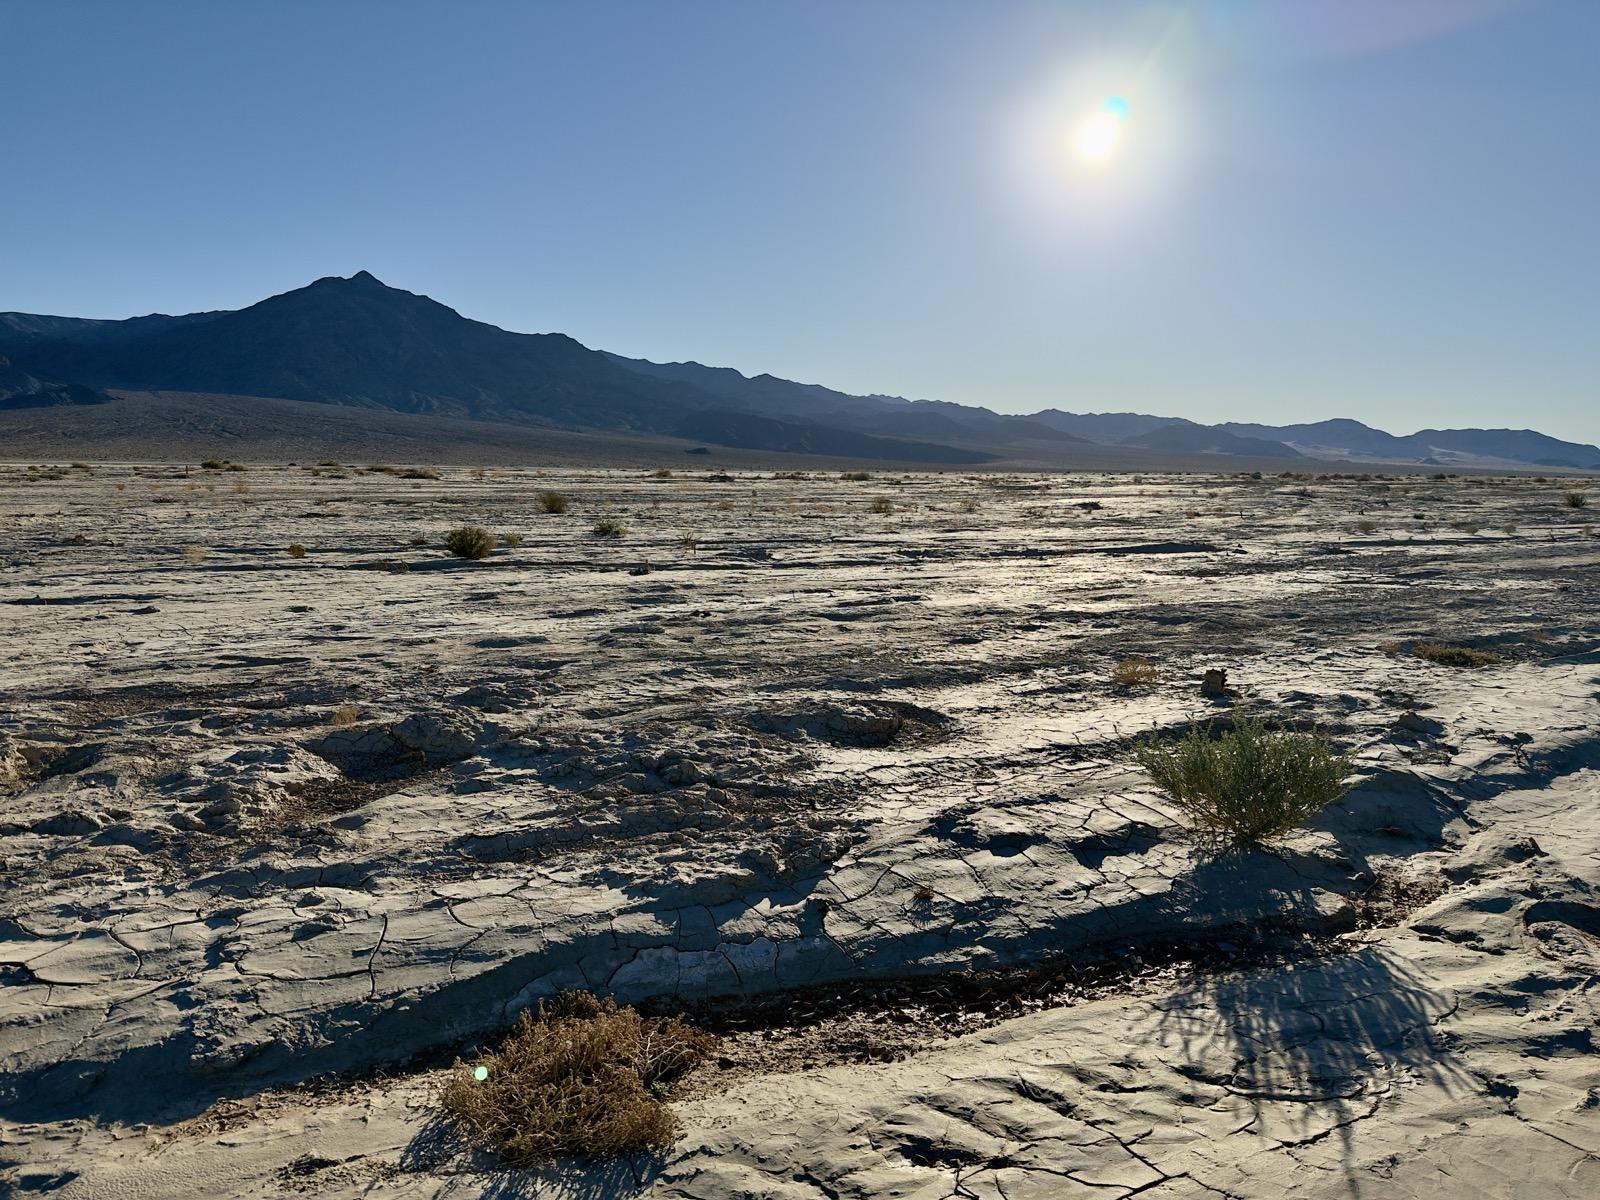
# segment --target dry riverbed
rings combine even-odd
[[[0,643],[7,647],[0,762],[0,1188],[78,1198],[205,1195],[858,1197],[1594,1195],[1600,1188],[1600,544],[1565,482],[1492,478],[768,473],[160,466],[0,467]],[[494,1037],[528,1003],[570,987],[704,1016],[727,1040],[675,1102],[686,1135],[666,1160],[512,1174],[454,1145],[431,1105],[440,1063]],[[1220,854],[1195,843],[1131,761],[1132,738],[1228,712],[1198,681],[1218,667],[1243,703],[1329,735],[1357,758],[1358,787],[1273,851]],[[450,559],[444,533],[468,523],[503,536],[487,562]],[[1476,669],[1416,656],[1430,642],[1479,651]],[[1137,654],[1156,666],[1153,683],[1114,683],[1116,663]]]

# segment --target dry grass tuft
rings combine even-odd
[[[563,495],[554,491],[543,491],[539,497],[539,505],[543,512],[551,514],[565,513],[569,506],[567,498]]]
[[[185,562],[191,565],[195,565],[202,561],[207,552],[205,547],[197,545],[190,545],[183,548],[183,557]]]
[[[1351,764],[1348,756],[1335,754],[1325,739],[1316,734],[1269,730],[1260,718],[1249,718],[1236,708],[1232,729],[1214,740],[1196,724],[1183,739],[1164,745],[1152,736],[1135,750],[1138,761],[1157,785],[1174,798],[1193,828],[1204,835],[1239,842],[1259,842],[1286,833],[1344,794]]]
[[[1500,655],[1491,652],[1440,643],[1425,642],[1414,645],[1411,652],[1414,656],[1441,665],[1474,669],[1497,664],[1503,661]]]
[[[471,1144],[493,1150],[507,1166],[536,1166],[575,1154],[601,1160],[641,1152],[662,1152],[671,1147],[678,1131],[673,1115],[660,1098],[670,1083],[705,1057],[716,1045],[715,1037],[671,1019],[648,1019],[629,1008],[582,993],[568,993],[533,1016],[526,1012],[498,1052],[471,1066],[459,1062],[440,1093],[440,1104]]]
[[[886,497],[877,497],[870,502],[868,506],[869,511],[876,514],[891,514],[894,510],[894,506],[892,501]]]
[[[509,549],[519,549],[523,541],[522,535],[515,533],[502,534],[502,543]]]
[[[1125,686],[1154,683],[1158,676],[1157,668],[1145,656],[1131,655],[1120,660],[1113,669],[1111,676],[1114,683]]]
[[[304,545],[299,543],[293,543],[289,545],[287,552],[290,556],[297,559],[305,557],[306,553],[306,549]]]
[[[608,538],[621,538],[626,534],[627,530],[620,522],[611,517],[602,517],[595,522],[592,528],[595,535]]]
[[[359,707],[354,704],[347,704],[334,709],[329,718],[329,724],[334,727],[345,728],[356,725],[359,715]]]
[[[1568,507],[1577,508],[1585,507],[1589,501],[1585,492],[1575,489],[1566,491],[1564,495],[1564,502]]]
[[[489,556],[495,545],[495,537],[484,528],[476,526],[466,526],[449,531],[444,540],[444,547],[455,557],[477,561],[485,559]]]

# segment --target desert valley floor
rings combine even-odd
[[[1584,481],[1434,476],[758,472],[252,466],[91,464],[0,467],[0,1192],[101,1200],[175,1196],[840,1198],[1595,1197],[1600,1181],[1600,541],[1566,493]],[[684,1135],[664,1159],[516,1173],[454,1143],[432,1100],[444,1069],[538,999],[575,988],[704,1017],[725,1041],[672,1102]],[[1131,758],[1136,738],[1230,711],[1198,685],[1220,667],[1241,703],[1354,752],[1355,790],[1270,850],[1224,852],[1196,843]],[[448,557],[443,534],[472,523],[503,537],[483,563]],[[1418,658],[1419,642],[1483,651],[1477,668]],[[1112,680],[1129,655],[1154,664],[1153,683]]]

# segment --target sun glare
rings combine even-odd
[[[1101,113],[1090,118],[1081,124],[1076,133],[1074,143],[1079,155],[1090,161],[1099,161],[1108,158],[1115,149],[1120,140],[1121,132],[1120,123],[1108,113]]]
[[[1078,155],[1091,163],[1105,161],[1116,149],[1121,139],[1123,125],[1130,111],[1128,103],[1120,97],[1112,96],[1105,101],[1100,110],[1081,123],[1074,134],[1073,143]]]

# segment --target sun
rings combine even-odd
[[[1121,140],[1123,125],[1129,115],[1129,105],[1120,97],[1113,96],[1107,99],[1099,110],[1082,122],[1073,135],[1073,145],[1079,156],[1091,163],[1103,162],[1113,154]]]

